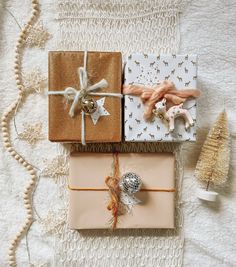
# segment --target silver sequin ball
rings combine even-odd
[[[141,178],[136,174],[132,172],[127,172],[129,173],[125,173],[121,178],[119,185],[122,191],[123,191],[129,194],[134,194],[141,190],[142,183]]]

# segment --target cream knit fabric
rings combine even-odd
[[[71,1],[59,1],[57,6],[58,14],[57,18],[60,33],[58,40],[57,48],[61,50],[90,50],[113,51],[122,51],[124,54],[135,51],[159,53],[177,53],[179,44],[178,23],[179,23],[180,1],[164,0],[166,1],[151,0],[141,1],[135,0],[131,1],[127,0],[90,1],[86,0],[73,0]],[[130,267],[137,266],[143,266],[147,267],[160,266],[176,267],[182,265],[183,244],[181,212],[179,208],[179,194],[176,199],[176,210],[177,230],[137,230],[117,231],[114,233],[107,231],[83,231],[79,232],[69,230],[65,223],[58,233],[59,237],[56,249],[55,263],[59,266],[108,267],[109,266],[120,267],[125,265]],[[134,148],[133,145],[127,145],[122,148],[126,151],[139,150],[148,151],[158,151],[164,148],[156,145],[135,144],[140,148]],[[89,150],[103,151],[110,148],[101,144],[100,148],[88,147]],[[178,189],[180,189],[181,183],[181,170],[178,169],[179,176],[177,182]],[[165,150],[173,150],[173,146],[166,145]],[[59,188],[62,192],[66,186],[63,182]],[[67,205],[67,195],[65,194],[65,208]],[[79,150],[84,149],[79,146]]]
[[[86,0],[79,1],[73,0],[58,1],[58,14],[57,18],[59,23],[60,38],[58,38],[58,48],[62,49],[77,50],[99,50],[104,51],[117,50],[126,53],[137,51],[159,53],[174,53],[178,51],[179,43],[178,25],[179,21],[179,15],[181,4],[180,0],[116,0],[109,0],[105,1],[99,0],[94,0],[90,1]]]
[[[236,126],[235,110],[236,102],[236,79],[235,72],[236,64],[235,33],[236,25],[235,16],[236,4],[235,0],[220,1],[192,0],[185,11],[181,15],[181,53],[195,53],[199,55],[198,74],[198,84],[204,95],[198,100],[198,139],[196,143],[185,145],[185,172],[182,191],[182,201],[185,217],[184,222],[185,242],[183,266],[197,267],[201,266],[212,267],[223,267],[236,266],[235,250],[236,242],[234,237],[236,230],[236,209],[235,205],[236,197],[236,144],[235,140]],[[47,96],[33,90],[30,90],[17,114],[17,125],[19,133],[23,133],[25,129],[24,123],[31,125],[42,125],[42,133],[46,138],[37,141],[33,147],[24,140],[18,140],[12,122],[10,128],[11,136],[15,146],[22,155],[33,164],[42,170],[42,175],[34,197],[35,207],[43,222],[36,218],[28,237],[32,266],[60,266],[59,261],[67,267],[70,260],[72,266],[80,267],[89,266],[143,266],[161,267],[179,266],[182,260],[182,242],[178,236],[165,238],[152,232],[146,234],[142,231],[136,231],[136,235],[129,233],[118,233],[118,237],[111,238],[108,234],[86,233],[79,235],[66,229],[65,224],[67,207],[60,202],[61,197],[65,200],[66,189],[59,184],[65,182],[68,171],[68,162],[56,145],[47,141]],[[231,166],[227,186],[214,189],[220,193],[219,201],[214,204],[201,203],[195,196],[195,192],[198,187],[193,174],[200,148],[205,138],[207,131],[222,108],[224,101],[232,132],[232,151]],[[22,192],[28,180],[29,176],[18,162],[12,158],[0,144],[0,245],[0,266],[6,266],[6,256],[10,240],[16,233],[26,216],[22,200]],[[4,10],[0,10],[0,98],[0,114],[16,99],[17,89],[15,84],[13,67],[15,43],[19,31],[18,27],[9,15]],[[60,27],[66,22],[62,18],[59,20],[58,0],[40,0],[41,10],[40,20],[53,36],[46,44],[45,50],[37,49],[28,49],[24,55],[24,74],[29,73],[39,67],[43,77],[47,75],[47,51],[66,48],[66,44],[62,43],[62,31],[66,32],[65,27]],[[12,0],[4,1],[23,27],[30,14],[30,0]],[[132,34],[128,37],[124,33],[124,38],[131,39],[133,47],[127,50],[132,51],[136,50],[148,52],[158,50],[158,34],[154,31],[150,32],[147,20],[144,32],[148,31],[153,41],[147,45],[143,42],[133,43]],[[21,241],[17,253],[17,263],[19,267],[29,266],[25,240]],[[129,11],[136,10],[137,4],[141,5],[140,12],[151,2],[127,0],[126,10],[130,6]],[[111,38],[103,44],[105,49],[111,44],[119,51],[119,45],[114,45],[117,36],[113,33]],[[179,42],[178,31],[174,30],[173,51],[177,50]],[[38,127],[30,135],[30,139],[38,139]],[[132,23],[132,32],[138,31],[141,25]],[[178,14],[174,11],[173,25],[178,23]],[[54,244],[55,233],[61,234],[62,238],[57,237]],[[155,29],[159,29],[160,25],[154,21]],[[81,49],[80,42],[73,49]],[[93,41],[88,48],[94,49]],[[79,37],[81,44],[85,47],[83,40]],[[124,40],[118,40],[125,47]],[[101,3],[96,0],[88,3]],[[53,262],[54,248],[56,254]],[[166,243],[159,244],[162,239]],[[57,191],[55,181],[59,186]],[[176,254],[176,261],[172,258]]]

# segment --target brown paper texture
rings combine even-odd
[[[65,97],[61,95],[49,95],[49,140],[56,142],[81,142],[81,115],[78,109],[75,116],[76,117],[72,118],[68,115],[71,103],[65,104]],[[67,87],[72,87],[78,90],[79,89],[79,77],[77,71],[78,68],[83,66],[84,52],[72,52],[54,51],[49,53],[49,91],[63,90]],[[96,83],[102,79],[106,79],[108,83],[108,87],[97,92],[121,93],[121,77],[122,73],[121,58],[121,53],[117,52],[88,52],[87,63],[87,72],[90,85]],[[104,107],[110,114],[110,116],[101,116],[95,126],[93,123],[90,116],[85,116],[85,139],[87,143],[96,142],[121,142],[121,99],[117,97],[110,97],[106,97]],[[93,96],[92,98],[97,99],[102,98]]]
[[[174,206],[175,192],[140,192],[134,195],[140,199],[143,203],[134,206],[131,213],[119,216],[117,228],[174,228]],[[128,153],[120,153],[119,158],[121,175],[130,171],[134,172],[141,177],[143,184],[142,188],[160,188],[171,189],[175,187],[175,161],[173,153],[144,153],[140,154]],[[69,190],[69,227],[72,229],[106,229],[110,227],[109,222],[111,218],[111,214],[106,208],[109,201],[109,195],[108,191],[79,191]],[[77,153],[71,155],[70,160],[69,186],[75,188],[107,188],[104,181],[106,176],[112,174],[112,168],[113,156],[109,153]]]

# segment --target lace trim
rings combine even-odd
[[[42,94],[46,86],[47,80],[48,79],[44,76],[42,74],[39,68],[35,68],[37,69],[33,69],[31,72],[23,73],[22,75],[24,88],[27,93],[30,93],[35,92],[40,94],[41,92]]]
[[[41,140],[45,139],[45,137],[43,133],[42,132],[43,123],[39,122],[34,124],[25,123],[23,124],[24,128],[23,132],[19,133],[18,138],[21,140],[23,140],[29,143],[32,147],[35,146],[38,141]]]
[[[62,177],[67,176],[69,172],[68,162],[66,157],[63,155],[59,155],[54,158],[50,160],[49,159],[45,159],[44,162],[44,167],[41,172],[41,175],[44,177],[49,177],[55,179],[56,183]]]
[[[67,220],[67,208],[63,208],[65,209],[58,209],[55,213],[55,210],[50,210],[47,215],[44,219],[40,221],[40,225],[41,224],[43,228],[43,232],[46,234],[55,235],[59,237],[62,232]]]
[[[25,40],[25,42],[26,46],[31,47],[33,47],[44,48],[46,43],[52,36],[52,35],[48,33],[48,32],[43,26],[42,22],[38,22],[38,23],[32,26],[33,25],[29,25],[27,32],[28,35],[27,36]]]

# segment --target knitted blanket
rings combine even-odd
[[[236,133],[234,110],[236,102],[235,79],[235,39],[233,35],[236,25],[234,18],[236,6],[233,0],[226,3],[192,0],[183,10],[180,1],[167,0],[161,1],[112,0],[108,1],[51,1],[41,0],[41,21],[53,36],[46,45],[44,50],[34,48],[25,50],[23,68],[26,74],[37,68],[41,70],[43,76],[47,76],[47,51],[59,49],[80,50],[119,50],[125,54],[134,51],[161,53],[195,53],[199,55],[198,83],[204,95],[199,99],[198,124],[198,141],[194,144],[185,144],[182,153],[174,146],[166,147],[146,146],[147,150],[177,149],[176,153],[184,155],[184,163],[185,171],[182,190],[180,180],[177,188],[182,194],[182,201],[179,193],[176,207],[178,211],[177,231],[118,231],[114,236],[107,232],[86,232],[82,234],[68,230],[66,223],[67,195],[66,186],[66,176],[68,172],[67,157],[71,147],[54,144],[47,141],[47,97],[45,93],[29,92],[26,96],[15,117],[17,134],[12,119],[10,127],[11,138],[16,149],[37,168],[40,178],[34,195],[35,221],[26,239],[21,240],[17,253],[17,266],[28,266],[29,258],[32,266],[166,266],[232,266],[236,264],[234,254],[235,241],[232,237],[235,232],[236,209],[234,203],[236,199],[235,164],[236,139],[232,135],[232,158],[228,185],[217,189],[220,194],[220,201],[212,205],[200,202],[195,196],[195,191],[199,185],[193,176],[193,172],[201,145],[211,124],[220,110],[225,107],[228,113],[232,133]],[[1,147],[0,178],[0,266],[7,266],[6,259],[9,242],[15,235],[26,216],[22,200],[22,191],[29,178],[22,166],[16,161]],[[10,15],[2,8],[0,18],[0,77],[1,95],[0,113],[13,102],[17,94],[14,78],[13,64],[14,60],[14,45],[19,29]],[[28,0],[18,1],[7,2],[7,6],[23,26],[29,13],[30,5]],[[183,258],[183,229],[185,238],[185,253]],[[182,226],[182,209],[184,213],[184,230]],[[182,168],[178,168],[179,178],[181,177]],[[24,122],[32,126],[29,131]],[[180,167],[184,164],[179,157]],[[32,143],[35,136],[37,141]]]

